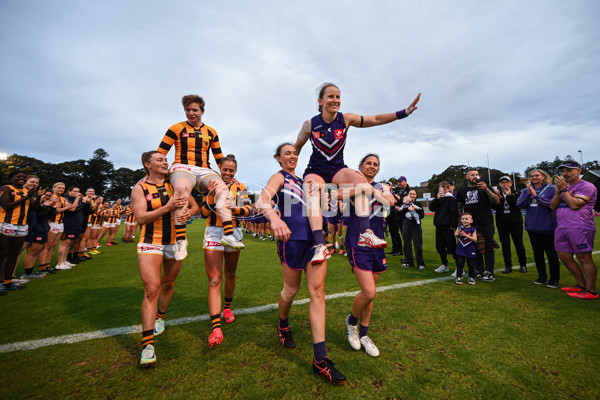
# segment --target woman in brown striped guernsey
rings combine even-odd
[[[128,204],[125,209],[126,218],[125,223],[125,230],[123,235],[122,242],[129,243],[133,241],[133,237],[137,228],[137,222],[130,203]]]
[[[195,186],[200,193],[215,192],[216,198],[216,211],[223,223],[224,234],[222,240],[222,245],[241,250],[245,245],[234,237],[231,211],[225,203],[229,195],[229,190],[219,175],[210,168],[209,157],[209,152],[212,152],[217,165],[221,164],[223,157],[217,133],[214,129],[204,124],[201,119],[204,113],[205,101],[198,95],[187,95],[182,98],[182,102],[186,115],[187,121],[177,123],[169,128],[163,138],[157,150],[166,156],[173,145],[175,145],[175,159],[170,171],[170,180],[174,187],[176,197],[188,198]],[[178,237],[176,259],[183,259],[187,254],[187,241],[185,237],[185,223],[177,223],[176,228]],[[175,215],[179,216],[185,209],[185,205],[175,210]]]
[[[213,193],[207,196],[201,207],[202,215],[207,217],[207,225],[205,230],[203,243],[205,266],[208,279],[208,305],[212,328],[208,341],[210,347],[222,343],[223,335],[220,327],[221,305],[221,294],[223,266],[225,270],[225,281],[223,317],[226,323],[233,323],[235,318],[231,310],[236,281],[236,271],[241,250],[221,244],[224,233],[224,227],[219,215],[215,210],[215,197]],[[251,208],[246,186],[234,179],[237,169],[237,162],[234,155],[229,154],[220,165],[221,176],[228,188],[230,195],[229,203],[233,214],[244,217],[249,216]],[[238,219],[232,219],[233,227],[233,233],[237,241],[243,242],[243,233]]]
[[[141,343],[143,348],[140,359],[140,366],[145,367],[153,365],[156,361],[154,349],[154,335],[161,335],[164,330],[164,317],[173,294],[175,280],[180,270],[182,264],[182,260],[174,260],[176,242],[174,209],[189,204],[189,208],[185,208],[184,213],[178,217],[178,221],[185,223],[190,216],[198,212],[199,208],[191,195],[187,198],[175,196],[172,185],[168,181],[168,163],[165,156],[157,151],[151,151],[142,154],[142,163],[148,176],[147,180],[134,186],[131,194],[133,211],[141,227],[140,240],[137,247],[139,273],[144,286],[144,296],[141,308],[143,337]],[[164,267],[163,272],[161,277],[161,267]]]
[[[50,230],[48,233],[48,239],[42,252],[39,257],[40,268],[50,273],[54,272],[54,268],[49,265],[53,254],[59,242],[64,230],[63,219],[63,212],[70,207],[66,204],[66,200],[63,196],[66,189],[65,183],[61,182],[56,182],[53,186],[53,195],[56,199],[56,206],[55,213],[52,213],[53,217],[49,218]]]
[[[0,286],[0,295],[6,294],[6,290],[12,290],[25,288],[12,283],[12,276],[17,259],[27,235],[28,231],[27,222],[27,213],[30,206],[36,208],[39,201],[39,197],[44,193],[45,189],[32,201],[32,197],[36,194],[36,187],[28,191],[24,186],[27,180],[27,175],[24,171],[18,170],[14,170],[9,175],[10,185],[0,187],[0,279],[3,279],[3,286]]]

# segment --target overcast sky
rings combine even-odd
[[[303,122],[316,114],[316,89],[324,81],[333,81],[342,89],[342,111],[368,115],[404,109],[420,91],[423,95],[417,111],[409,118],[379,127],[350,130],[345,153],[346,164],[355,168],[361,156],[371,151],[381,155],[380,179],[405,175],[413,186],[454,164],[487,165],[507,172],[524,170],[529,165],[567,155],[586,161],[600,160],[600,1],[434,1],[420,2],[388,1],[171,1],[55,1],[7,0],[0,2],[0,73],[2,80],[0,87],[0,152],[32,156],[48,162],[89,159],[96,148],[105,148],[116,167],[139,168],[140,153],[156,148],[169,126],[186,119],[179,100],[190,92],[203,96],[207,104],[203,122],[217,130],[225,154],[234,153],[239,161],[238,180],[259,187],[279,168],[271,156],[279,142],[294,141]],[[303,150],[298,172],[304,171],[310,150],[308,144]]]

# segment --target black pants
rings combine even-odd
[[[548,259],[550,278],[550,280],[558,282],[560,277],[560,264],[558,256],[554,246],[554,234],[549,234],[532,232],[528,232],[534,255],[534,259],[540,280],[546,281],[548,277],[546,270],[544,252]]]
[[[403,220],[399,218],[396,214],[390,214],[387,218],[387,224],[392,242],[392,253],[401,252],[403,251],[403,247],[402,238],[400,234],[402,227]]]
[[[463,275],[465,260],[468,266],[469,277],[475,278],[476,271],[475,258],[469,258],[464,256],[458,255],[456,257],[457,268],[456,273],[457,278],[458,277],[462,277]]]
[[[423,252],[422,226],[410,220],[405,219],[403,223],[403,229],[402,229],[404,241],[404,254],[407,264],[414,265],[413,249],[412,248],[414,243],[414,247],[417,264],[418,266],[425,265],[424,261]]]
[[[497,223],[497,227],[502,249],[502,251],[505,267],[512,267],[511,246],[511,236],[515,247],[520,267],[526,266],[527,262],[525,250],[523,242],[523,225],[520,223],[515,223],[505,224]]]
[[[439,253],[442,264],[448,266],[448,255],[452,255],[456,261],[455,250],[456,252],[456,239],[454,235],[454,229],[451,227],[436,227],[435,238],[435,243],[437,252]]]
[[[493,244],[495,229],[494,223],[489,225],[475,226],[476,230],[482,234],[485,240],[485,253],[481,254],[478,250],[476,261],[477,269],[480,274],[484,274],[484,267],[485,265],[485,270],[494,275],[495,260],[495,256]]]

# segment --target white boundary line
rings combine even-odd
[[[128,327],[113,328],[75,334],[59,336],[36,340],[11,343],[0,345],[0,354],[18,351],[25,351],[55,345],[76,343],[89,340],[112,337],[112,336],[132,334],[142,332],[142,325],[133,325]],[[378,287],[376,292],[383,292],[385,291],[430,284],[442,281],[454,280],[453,276],[445,276],[443,277],[430,279],[396,284],[386,286]],[[164,325],[171,326],[179,325],[208,320],[210,318],[209,313],[195,316],[179,318],[167,321]],[[246,308],[236,310],[236,315],[253,314],[265,311],[274,310],[278,308],[278,303]],[[361,291],[352,291],[326,295],[324,299],[328,300],[355,296]],[[292,305],[301,305],[309,303],[310,299],[305,297],[305,299],[295,300]],[[528,263],[528,267],[536,265],[534,263]],[[596,251],[591,254],[600,254],[600,251]],[[518,269],[518,266],[514,266],[513,269]],[[503,269],[496,269],[497,272]]]

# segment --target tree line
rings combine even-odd
[[[82,159],[57,163],[47,163],[36,158],[14,154],[10,156],[5,160],[0,160],[1,173],[0,178],[3,184],[9,183],[8,176],[12,170],[18,169],[23,170],[29,174],[38,176],[42,186],[49,186],[57,182],[63,182],[68,186],[78,186],[83,193],[87,188],[94,188],[97,194],[102,195],[106,199],[113,200],[119,198],[126,198],[130,196],[132,186],[145,176],[145,172],[142,168],[135,170],[123,167],[115,169],[113,162],[108,159],[109,155],[104,149],[100,148],[93,152],[92,158],[86,160]]]

